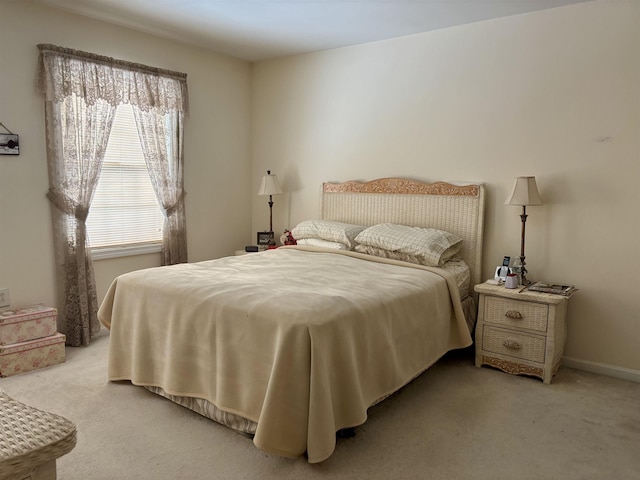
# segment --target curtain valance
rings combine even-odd
[[[158,109],[163,112],[170,110],[188,113],[188,94],[186,74],[143,65],[72,49],[46,44],[39,44],[38,90],[45,94],[46,100],[58,102],[75,94],[84,99],[87,104],[93,105],[97,99],[101,99],[114,106],[121,104],[132,104],[144,111]]]

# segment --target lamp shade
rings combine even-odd
[[[269,169],[266,175],[262,176],[261,184],[257,194],[261,196],[281,194],[282,190],[280,186],[276,175],[271,173]]]
[[[531,176],[522,176],[515,179],[512,189],[505,203],[507,205],[527,206],[532,205],[543,205],[537,188],[535,177]]]

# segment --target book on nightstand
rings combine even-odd
[[[560,284],[541,282],[535,282],[526,287],[521,291],[529,291],[545,293],[560,295],[565,296],[570,296],[578,290],[575,286],[571,285]]]

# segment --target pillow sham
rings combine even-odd
[[[317,238],[305,238],[297,240],[297,245],[303,245],[314,246],[333,249],[344,250],[351,250],[348,246],[343,243],[329,241]]]
[[[293,236],[296,240],[312,238],[341,243],[345,245],[351,250],[355,244],[355,237],[366,228],[363,226],[325,220],[308,220],[300,223],[292,229]]]
[[[411,255],[396,251],[388,250],[368,245],[357,244],[354,250],[357,252],[375,256],[408,262],[417,264],[424,265],[423,260],[421,257],[415,255]]]
[[[448,232],[431,228],[414,227],[403,225],[385,223],[375,225],[364,230],[355,238],[355,243],[360,244],[356,251],[422,264],[428,266],[440,267],[459,252],[462,244],[462,238]],[[360,245],[375,248],[376,250],[360,247]]]

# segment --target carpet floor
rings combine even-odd
[[[367,422],[356,429],[356,437],[339,439],[334,454],[322,464],[308,464],[304,458],[288,459],[264,453],[254,446],[250,439],[128,382],[107,382],[108,332],[102,331],[87,348],[67,348],[66,363],[0,380],[0,388],[17,400],[66,417],[78,426],[78,444],[72,452],[58,459],[58,480],[169,479],[488,479],[640,479],[640,384],[563,367],[549,386],[537,379],[511,375],[489,368],[474,368],[471,350],[452,352],[401,391],[370,410]]]

